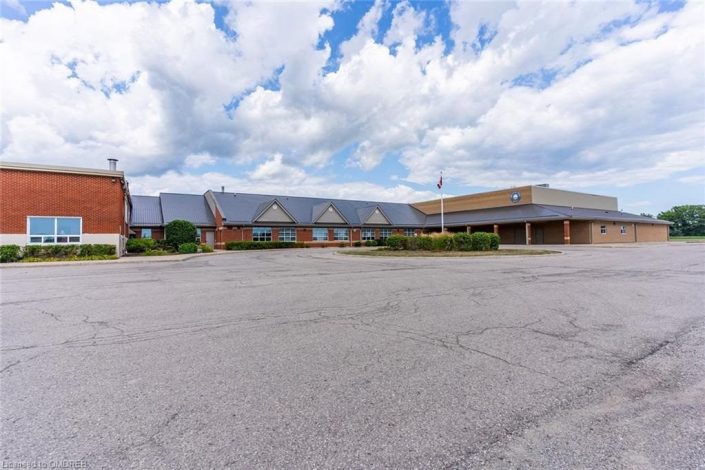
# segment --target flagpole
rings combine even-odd
[[[441,193],[441,233],[444,233],[444,200],[442,186],[442,170],[441,173],[441,185],[440,189]]]

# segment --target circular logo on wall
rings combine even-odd
[[[520,201],[521,200],[521,196],[520,192],[513,192],[510,197],[511,201],[511,202],[516,203]]]

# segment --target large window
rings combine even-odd
[[[387,228],[384,228],[380,229],[380,239],[384,240],[390,237],[392,233],[391,229]]]
[[[202,229],[200,228],[196,228],[196,240],[195,238],[196,243],[200,244],[201,240]]]
[[[254,227],[252,230],[252,241],[272,241],[272,231],[271,227]]]
[[[29,243],[43,243],[47,244],[62,243],[81,243],[82,221],[81,217],[28,217],[28,227]]]
[[[327,241],[328,239],[328,229],[326,228],[313,228],[313,235],[312,240],[315,241]]]
[[[296,240],[296,229],[294,228],[280,228],[279,230],[278,239],[279,241],[288,242],[295,242]]]
[[[152,237],[152,229],[150,228],[143,228],[141,231],[141,238],[147,239],[151,239]]]
[[[404,229],[404,235],[407,237],[411,237],[415,236],[415,229],[411,228],[408,228]]]
[[[374,233],[374,229],[369,228],[366,228],[362,229],[362,234],[361,236],[363,241],[371,240],[375,240]]]
[[[343,241],[345,241],[349,240],[349,232],[347,228],[335,228],[334,231],[334,240]]]

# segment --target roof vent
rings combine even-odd
[[[108,158],[109,168],[110,171],[117,171],[117,165],[118,159],[112,158]]]
[[[551,186],[547,183],[542,183],[544,184],[539,184],[536,186],[541,187],[548,188]]]

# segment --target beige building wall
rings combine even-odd
[[[284,210],[276,204],[272,204],[257,220],[257,222],[291,223],[294,221],[288,216]]]
[[[385,225],[389,225],[390,223],[378,209],[376,209],[364,223],[366,224]]]
[[[537,186],[531,187],[532,196],[531,198],[534,204],[539,204],[596,209],[607,210],[618,210],[618,203],[616,197],[611,197],[556,189]]]
[[[669,237],[669,226],[665,224],[660,224],[638,223],[636,226],[636,241],[641,242],[659,242],[668,241]]]
[[[591,244],[591,222],[587,221],[574,221],[570,220],[570,228],[571,244]]]
[[[613,243],[632,243],[636,241],[634,223],[604,221],[592,221],[592,244]],[[602,227],[605,227],[607,233],[602,234]],[[621,227],[624,227],[625,233],[621,234]]]
[[[344,224],[346,223],[342,216],[341,216],[333,206],[329,206],[321,216],[316,220],[315,224]]]

